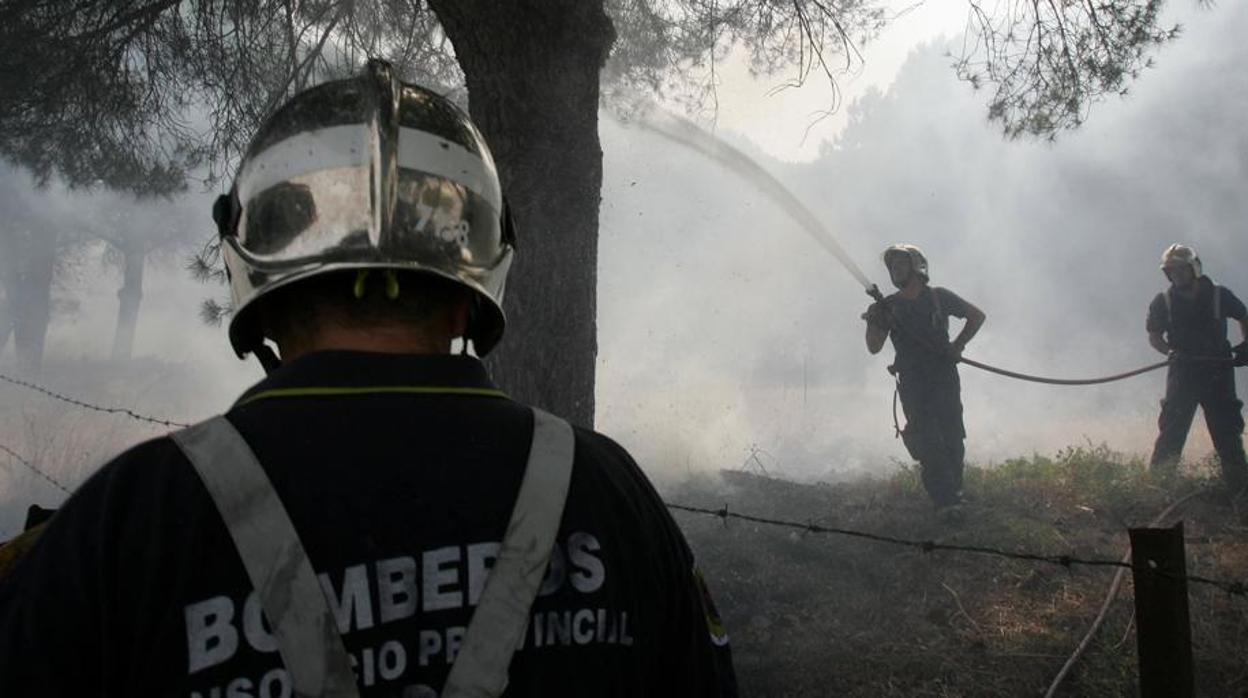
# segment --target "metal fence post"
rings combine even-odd
[[[1170,529],[1147,528],[1130,530],[1136,619],[1141,698],[1190,698],[1195,695],[1183,528],[1180,522]]]

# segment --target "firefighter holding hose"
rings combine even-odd
[[[1173,469],[1179,459],[1197,407],[1202,407],[1213,444],[1221,462],[1223,481],[1232,500],[1241,501],[1248,482],[1248,469],[1242,437],[1245,424],[1242,414],[1242,404],[1236,393],[1234,366],[1248,365],[1248,313],[1243,302],[1228,289],[1213,282],[1203,271],[1200,259],[1191,247],[1174,243],[1163,254],[1160,268],[1170,282],[1170,287],[1155,296],[1149,307],[1146,326],[1150,346],[1171,357],[1159,421],[1159,432],[1150,462],[1153,472]],[[1238,321],[1242,341],[1232,349],[1227,338],[1227,319]]]
[[[883,259],[897,292],[872,304],[863,317],[867,322],[866,343],[871,354],[879,353],[888,337],[892,338],[896,359],[890,370],[897,376],[899,393],[907,424],[901,435],[908,451],[920,464],[923,485],[939,511],[956,513],[962,501],[965,432],[957,364],[965,347],[980,329],[986,317],[981,310],[948,289],[929,286],[929,264],[921,250],[913,245],[897,244],[885,249]],[[950,316],[966,320],[964,326],[952,342],[949,338],[949,320]]]

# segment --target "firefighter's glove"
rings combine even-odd
[[[1191,356],[1186,352],[1175,349],[1171,349],[1168,354],[1168,359],[1171,364],[1178,364],[1187,363],[1191,361]]]
[[[1234,364],[1236,366],[1248,366],[1248,340],[1245,340],[1233,348]]]
[[[886,302],[882,301],[876,301],[869,306],[867,310],[861,317],[869,324],[881,330],[888,330],[891,325],[891,310]]]

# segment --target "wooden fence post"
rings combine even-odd
[[[1141,698],[1190,698],[1195,695],[1183,528],[1181,521],[1170,529],[1147,528],[1130,530]]]

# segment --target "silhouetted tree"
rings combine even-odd
[[[41,368],[46,334],[52,311],[52,287],[58,250],[62,243],[62,236],[52,221],[40,211],[29,196],[30,186],[23,173],[0,167],[0,279],[4,292],[4,306],[0,310],[1,349],[11,334],[18,366],[26,373],[35,373]]]
[[[1130,83],[1152,64],[1151,51],[1179,35],[1178,25],[1162,26],[1158,23],[1163,0],[1133,0],[1129,1],[1081,0],[1046,1],[1014,0],[993,3],[991,8],[978,0],[970,0],[971,13],[966,42],[955,65],[959,76],[977,88],[986,84],[996,86],[988,108],[989,118],[999,123],[1009,138],[1027,135],[1051,138],[1060,130],[1078,127],[1087,117],[1091,105],[1109,94],[1127,95]]]
[[[184,198],[141,198],[126,194],[108,193],[91,201],[91,217],[81,222],[80,229],[86,239],[105,242],[104,261],[120,270],[122,282],[118,290],[118,311],[110,356],[114,360],[125,360],[131,357],[143,294],[144,275],[148,264],[153,258],[166,260],[178,254],[193,237],[201,237],[212,225],[200,215],[200,226],[190,222]]]
[[[45,178],[54,170],[76,185],[98,183],[142,193],[147,182],[175,180],[192,167],[206,166],[211,174],[228,170],[258,121],[289,95],[309,84],[353,72],[366,56],[389,58],[407,78],[445,89],[466,83],[472,115],[494,148],[521,233],[521,252],[506,303],[512,330],[491,364],[502,386],[514,394],[585,424],[593,423],[598,206],[602,173],[597,124],[602,67],[614,95],[626,100],[642,88],[714,107],[715,65],[734,46],[743,47],[760,73],[792,68],[794,85],[818,73],[834,84],[839,63],[858,60],[857,45],[876,33],[888,19],[877,0],[563,0],[496,2],[484,0],[257,0],[250,2],[220,0],[9,0],[0,6],[0,94],[0,149]],[[1098,10],[1094,31],[1122,44],[1101,63],[1080,68],[1107,74],[1120,59],[1123,74],[1131,74],[1132,57],[1154,45],[1155,13],[1135,17],[1134,8],[1155,5],[1141,0],[1108,0],[1117,11]],[[1070,2],[1050,5],[1063,24],[1056,40],[1032,48],[1046,53],[1021,60],[1021,72],[1048,79],[1028,66],[1048,66],[1052,49],[1080,55],[1072,27],[1088,18]],[[1047,105],[1043,100],[1022,101],[1018,110],[999,109],[1004,120],[1026,120],[1030,132],[1072,125],[1057,119],[1029,119],[1028,108]],[[1017,3],[1018,16],[1048,23],[1039,4]],[[1096,92],[1073,90],[1067,99],[1091,100]]]

